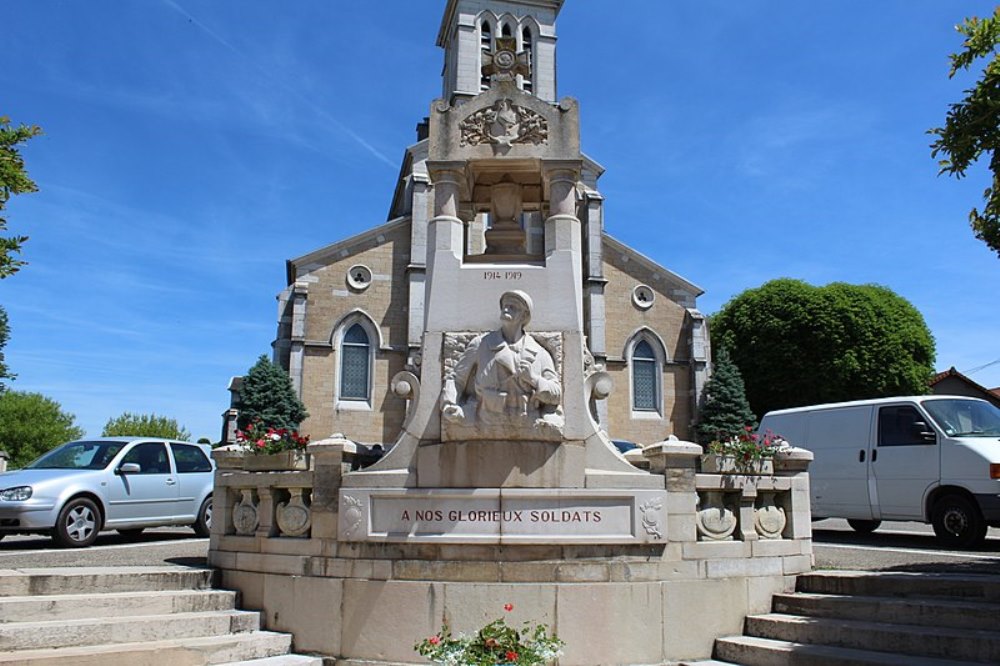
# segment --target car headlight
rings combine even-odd
[[[32,488],[29,486],[20,486],[17,487],[0,490],[0,500],[7,501],[24,501],[29,499],[32,495]]]

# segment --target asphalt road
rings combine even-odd
[[[854,532],[844,519],[828,519],[812,523],[816,569],[892,570],[899,571],[943,571],[1000,574],[1000,529],[989,529],[985,543],[978,549],[965,551],[944,548],[936,539],[930,526],[919,523],[903,522],[885,522],[875,532],[865,535]]]
[[[0,542],[0,569],[44,567],[101,566],[153,566],[168,565],[205,566],[209,539],[196,537],[190,528],[170,527],[146,530],[136,538],[127,539],[112,531],[102,533],[95,544],[89,548],[75,549],[57,548],[49,537],[30,535],[22,536],[18,535],[8,536]]]
[[[930,526],[914,523],[885,523],[874,533],[866,535],[855,533],[844,520],[830,519],[813,523],[815,565],[817,569],[850,569],[916,571],[949,571],[1000,574],[1000,529],[990,529],[984,547],[971,551],[948,550],[939,545]],[[126,539],[114,532],[103,532],[94,547],[83,549],[57,549],[49,538],[37,536],[8,536],[0,542],[0,569],[37,567],[178,565],[204,566],[209,539],[197,538],[189,528],[158,528],[148,530],[135,539]]]

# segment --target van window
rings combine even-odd
[[[952,399],[926,401],[923,405],[947,436],[976,437],[992,437],[1000,435],[1000,409],[986,402],[974,400]]]
[[[888,406],[879,409],[878,433],[878,446],[909,446],[933,444],[921,437],[920,432],[929,430],[924,418],[913,406]],[[917,425],[918,421],[921,425]]]

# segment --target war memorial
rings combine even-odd
[[[345,436],[314,437],[307,455],[278,460],[219,451],[210,563],[222,571],[224,586],[241,591],[244,607],[263,610],[267,628],[294,633],[295,651],[323,655],[344,666],[382,666],[425,663],[412,646],[446,625],[456,632],[474,632],[512,603],[511,623],[528,620],[550,626],[565,643],[561,666],[650,665],[709,657],[715,637],[739,632],[745,615],[768,610],[772,594],[786,589],[812,565],[807,453],[791,449],[774,459],[774,468],[726,474],[702,464],[702,447],[674,436],[644,447],[640,459],[625,460],[603,429],[610,396],[623,388],[594,349],[593,308],[585,268],[593,248],[582,215],[589,160],[581,152],[578,105],[571,97],[555,101],[555,22],[563,0],[448,0],[438,42],[446,49],[446,89],[470,91],[433,101],[422,142],[422,184],[409,195],[427,211],[411,218],[424,252],[418,278],[407,286],[419,293],[421,318],[410,323],[420,347],[392,375],[385,392],[400,407],[402,426],[386,456],[370,467],[352,470],[356,446]],[[469,210],[488,221],[475,243]],[[535,235],[524,221],[526,211],[540,221]],[[302,283],[289,302],[311,287]],[[356,288],[371,277],[358,272]]]

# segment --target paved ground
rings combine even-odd
[[[813,523],[814,552],[816,568],[913,571],[946,571],[1000,574],[1000,529],[989,529],[985,545],[973,551],[950,550],[942,547],[936,539],[930,526],[918,523],[902,522],[885,522],[873,534],[864,535],[854,532],[844,520],[828,519]]]
[[[169,565],[204,566],[209,542],[207,538],[196,538],[190,528],[158,528],[147,530],[137,538],[129,540],[122,537],[115,532],[102,533],[95,545],[85,549],[63,549],[55,547],[51,539],[40,536],[8,536],[0,542],[0,569],[32,567]]]
[[[870,569],[923,571],[944,570],[1000,574],[1000,530],[990,529],[986,545],[974,551],[944,550],[936,540],[930,527],[916,523],[886,523],[870,536],[857,534],[847,526],[846,521],[830,519],[813,523],[816,567],[820,569]],[[175,565],[204,566],[209,539],[197,539],[189,528],[158,528],[145,531],[138,539],[126,540],[113,531],[102,534],[95,546],[87,549],[56,549],[49,538],[35,536],[10,536],[0,542],[0,569],[30,567]]]

